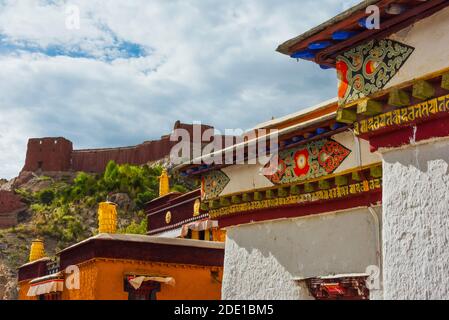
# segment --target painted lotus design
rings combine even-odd
[[[332,173],[337,169],[350,153],[351,151],[339,143],[331,139],[324,139],[311,142],[303,146],[299,147],[280,151],[278,157],[278,170],[272,175],[265,175],[273,184],[284,184],[316,178]]]
[[[296,152],[294,156],[294,160],[295,164],[294,169],[295,175],[299,177],[300,176],[307,175],[310,169],[309,160],[309,153],[307,149],[303,149]]]

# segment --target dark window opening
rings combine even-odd
[[[159,282],[149,281],[143,282],[140,288],[138,289],[134,289],[129,283],[125,277],[124,282],[125,291],[128,292],[128,300],[157,300],[157,294],[160,290],[160,284]]]
[[[52,293],[40,295],[38,296],[38,300],[62,300],[61,293],[59,292],[55,293]]]

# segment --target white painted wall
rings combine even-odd
[[[261,172],[264,166],[259,164],[243,164],[239,165],[235,165],[227,167],[220,169],[230,178],[229,182],[220,194],[221,196],[238,192],[253,190],[257,188],[265,188],[274,186],[274,184],[264,176]]]
[[[416,146],[412,146],[383,153],[383,217],[384,295],[386,299],[449,299],[449,146],[448,139]]]
[[[448,7],[424,19],[392,35],[389,38],[411,46],[415,48],[415,50],[405,64],[387,85],[385,88],[388,88],[427,74],[449,68],[449,61],[447,53],[448,49],[449,34],[447,31],[449,28],[449,9]]]
[[[305,279],[311,277],[353,273],[364,273],[368,265],[379,265],[377,246],[378,227],[373,217],[366,207],[348,211],[298,218],[264,222],[231,227],[227,229],[227,235],[225,252],[224,275],[222,290],[222,299],[312,299],[304,282],[298,282],[293,279]],[[378,207],[376,212],[382,211]]]

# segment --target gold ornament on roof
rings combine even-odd
[[[171,222],[172,216],[170,211],[167,211],[165,218],[165,222],[168,224]]]
[[[199,199],[196,199],[194,203],[193,211],[193,215],[194,217],[200,215],[200,207],[201,203]]]
[[[109,202],[101,202],[99,205],[98,213],[99,229],[99,233],[116,233],[117,227],[117,215],[116,204]]]
[[[160,181],[159,190],[159,196],[161,197],[169,193],[170,192],[169,187],[169,177],[166,169],[163,169],[161,176],[159,177]]]
[[[44,245],[43,241],[39,239],[36,239],[32,241],[29,258],[29,262],[32,262],[40,259],[45,257],[45,254]]]

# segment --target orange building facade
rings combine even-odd
[[[193,299],[216,300],[221,298],[221,285],[224,243],[184,239],[162,238],[138,235],[100,234],[63,250],[58,253],[60,264],[58,270],[52,270],[52,259],[44,258],[23,265],[19,270],[19,300],[170,300],[179,299],[188,300]]]

